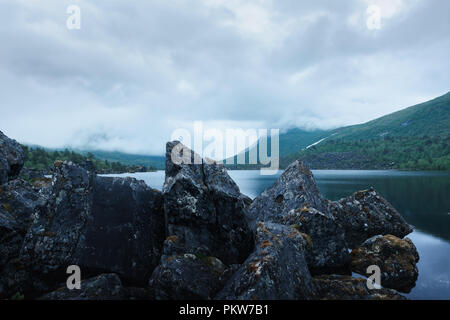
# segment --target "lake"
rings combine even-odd
[[[419,251],[420,259],[418,264],[419,276],[415,287],[407,297],[411,299],[450,299],[450,173],[434,172],[417,172],[369,170],[313,170],[319,189],[325,197],[331,200],[337,200],[359,190],[367,189],[372,186],[396,208],[410,224],[414,226],[414,232],[408,236],[414,243]],[[261,176],[258,170],[229,171],[230,175],[240,187],[241,192],[253,198],[272,185],[281,173],[274,176]],[[124,174],[116,176],[130,176],[145,181],[150,187],[161,190],[164,179],[164,171],[146,173]]]

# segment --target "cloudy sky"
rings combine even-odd
[[[68,146],[122,151],[146,154],[161,154],[165,143],[176,128],[190,128],[193,121],[200,120],[208,127],[223,128],[330,128],[364,122],[411,105],[425,101],[450,91],[450,1],[444,0],[144,0],[140,1],[90,0],[0,0],[0,130],[21,142],[52,147]],[[78,5],[81,11],[81,30],[71,30],[67,27],[68,5]],[[374,12],[373,5],[380,11],[379,25]]]

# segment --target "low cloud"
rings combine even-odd
[[[258,0],[137,1],[132,2],[44,0],[38,2],[24,1],[1,2],[0,57],[0,84],[2,91],[0,130],[21,142],[53,147],[95,148],[149,154],[162,154],[165,142],[174,130],[182,126],[189,127],[193,121],[201,120],[209,127],[224,128],[231,125],[244,128],[257,125],[268,128],[286,128],[294,126],[310,129],[319,128],[324,129],[363,122],[446,93],[450,82],[450,22],[447,15],[450,10],[450,2],[435,0],[363,0],[336,1]],[[66,29],[67,6],[77,4],[81,10],[81,30]],[[370,30],[366,26],[367,9],[372,4],[381,8],[380,29]]]

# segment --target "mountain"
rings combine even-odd
[[[279,135],[279,153],[280,157],[286,156],[293,153],[295,151],[301,150],[310,146],[315,143],[332,135],[332,131],[322,130],[308,131],[297,128],[292,128],[283,133]],[[247,165],[243,166],[241,165],[237,165],[237,159],[238,155],[233,156],[235,165],[227,165],[227,168],[234,169],[241,169],[258,168],[259,165],[252,166],[248,165],[250,152],[254,152],[256,147],[256,153],[259,161],[259,142],[255,145],[251,146],[244,151],[239,154],[240,156],[244,152]],[[271,140],[268,136],[268,141],[269,155],[270,153],[270,148]],[[232,159],[226,159],[227,162]]]
[[[379,118],[363,124],[350,126],[334,130],[335,135],[332,139],[344,139],[363,140],[379,138],[388,135],[391,137],[407,137],[430,136],[446,136],[450,134],[450,92],[444,95],[427,102],[416,105],[385,116]]]
[[[332,136],[307,150],[297,150],[287,155],[281,154],[280,163],[282,167],[287,165],[295,159],[301,159],[314,169],[410,169],[433,170],[450,170],[450,92],[433,100],[410,107],[363,124],[345,127],[330,131]]]

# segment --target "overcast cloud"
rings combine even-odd
[[[450,1],[442,0],[254,0],[153,0],[149,1],[77,0],[8,1],[0,0],[0,93],[0,131],[22,142],[52,147],[70,146],[151,154],[162,154],[165,143],[175,128],[190,128],[193,121],[200,120],[210,127],[275,128],[334,128],[339,126],[360,123],[443,94],[450,90]],[[81,8],[81,30],[68,30],[66,9],[73,3]],[[367,7],[374,4],[381,8],[381,29],[367,28]]]

